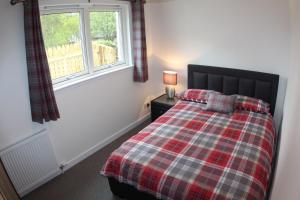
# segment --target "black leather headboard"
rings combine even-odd
[[[194,65],[190,64],[192,65],[188,65],[188,89],[208,89],[218,91],[228,95],[237,94],[258,98],[270,103],[270,111],[273,116],[275,108],[278,86],[279,79],[279,75],[272,74],[252,71],[217,67],[198,65]]]

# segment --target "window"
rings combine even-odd
[[[95,11],[90,13],[90,23],[91,35],[93,54],[93,62],[96,71],[102,68],[107,65],[111,65],[124,62],[124,59],[122,55],[122,51],[118,51],[118,46],[119,42],[118,27],[119,12],[113,11]]]
[[[45,45],[51,76],[54,81],[64,80],[64,78],[76,75],[80,75],[86,73],[87,69],[84,64],[82,42],[82,38],[80,32],[81,29],[80,24],[80,12],[66,12],[64,13],[60,13],[46,14],[41,17],[42,26]]]
[[[41,7],[41,21],[45,46],[53,84],[61,83],[65,83],[69,81],[78,80],[83,77],[100,74],[104,71],[126,67],[131,65],[131,61],[129,31],[129,3],[124,3],[117,5],[91,5],[61,6]]]

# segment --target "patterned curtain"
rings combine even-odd
[[[60,117],[55,98],[53,90],[52,82],[45,49],[44,44],[42,33],[40,18],[39,7],[38,0],[27,0],[24,4],[24,18],[25,36],[26,48],[27,66],[29,87],[31,110],[32,117],[32,121],[42,123],[45,121],[56,120]]]
[[[148,79],[148,70],[147,53],[146,36],[145,29],[145,25],[144,6],[145,0],[128,0],[131,1],[132,12],[133,36],[134,59],[134,81],[137,82],[146,82]]]

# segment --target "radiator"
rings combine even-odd
[[[23,196],[44,183],[50,179],[54,177],[60,173],[59,167],[55,157],[51,143],[48,135],[46,130],[42,130],[42,131],[36,134],[1,151],[0,156],[8,174],[14,185],[19,195]]]

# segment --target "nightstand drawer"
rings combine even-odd
[[[153,122],[155,120],[162,115],[171,108],[169,107],[165,107],[152,105],[151,110],[151,118]]]
[[[178,102],[178,98],[175,97],[174,99],[168,99],[166,95],[162,95],[151,101],[151,118],[153,122],[155,120],[162,115],[171,108]]]

